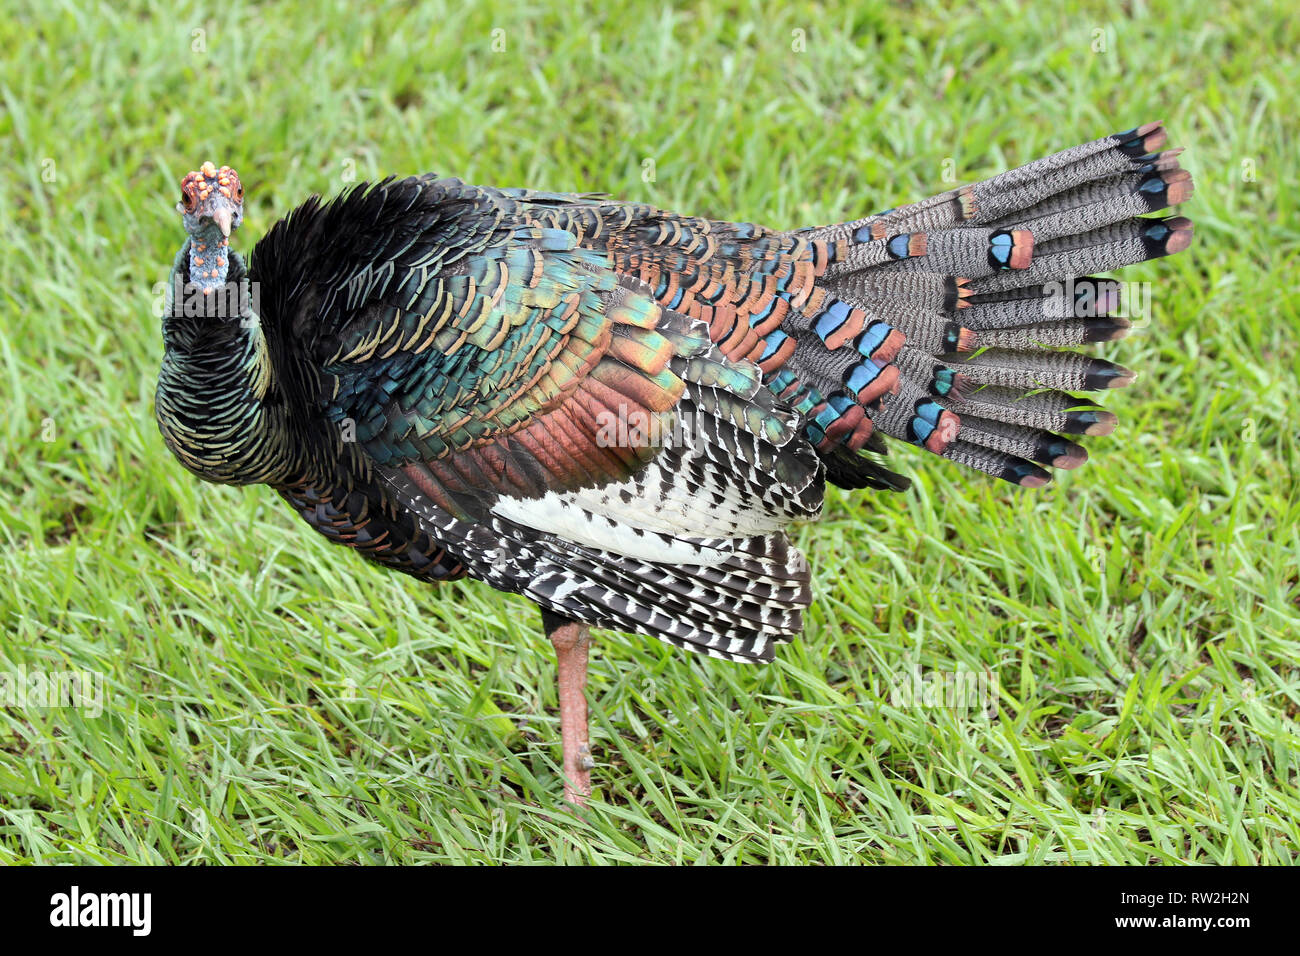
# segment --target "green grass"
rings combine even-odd
[[[105,710],[0,708],[0,862],[507,862],[1274,863],[1295,861],[1300,839],[1296,710],[1300,700],[1297,293],[1299,127],[1293,100],[1300,29],[1283,8],[1231,3],[1025,5],[876,5],[852,13],[739,4],[676,15],[654,4],[610,3],[560,15],[541,5],[342,4],[21,3],[0,21],[0,224],[0,537],[0,673],[88,670],[105,676]],[[653,641],[599,632],[591,671],[596,797],[584,821],[561,811],[553,661],[531,606],[471,582],[433,589],[376,569],[309,532],[268,489],[204,486],[171,461],[154,426],[152,393],[161,350],[156,292],[183,237],[174,211],[179,176],[207,158],[238,167],[250,196],[241,249],[308,194],[383,174],[435,170],[490,184],[610,192],[687,212],[788,227],[845,219],[947,188],[945,167],[965,182],[1117,129],[1163,117],[1197,180],[1193,250],[1124,273],[1152,285],[1153,324],[1102,353],[1144,372],[1133,388],[1106,398],[1122,419],[1115,436],[1092,443],[1093,462],[1037,493],[1022,493],[905,449],[895,457],[916,482],[907,495],[831,494],[824,522],[799,531],[815,566],[817,601],[804,637],[763,669],[689,659]],[[899,690],[914,673],[996,679],[996,714],[911,701]]]

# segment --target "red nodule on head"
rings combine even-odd
[[[229,235],[233,210],[237,210],[243,200],[243,187],[235,170],[228,166],[216,167],[212,162],[205,162],[198,170],[189,172],[181,181],[182,194],[179,209],[184,215],[201,216],[211,216],[225,234]]]
[[[243,202],[243,188],[238,176],[233,168],[225,166],[218,169],[210,162],[205,162],[199,170],[190,172],[181,180],[182,196],[182,204],[187,211],[194,211],[200,203],[209,199],[215,191],[233,203]]]

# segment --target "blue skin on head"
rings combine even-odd
[[[181,181],[182,197],[176,208],[181,213],[184,226],[189,236],[189,271],[191,281],[205,294],[210,294],[224,285],[229,267],[229,235],[242,223],[243,191],[237,174],[229,167],[216,168],[210,161],[196,171],[191,172]]]

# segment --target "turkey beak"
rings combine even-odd
[[[223,207],[213,211],[211,218],[220,229],[223,236],[228,238],[230,234],[232,217],[230,208]]]

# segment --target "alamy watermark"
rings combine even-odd
[[[51,896],[49,922],[52,927],[61,928],[96,927],[100,928],[113,927],[129,928],[134,936],[149,936],[151,931],[152,894],[148,892],[85,892],[77,885],[72,885],[67,893],[57,893]]]
[[[105,678],[102,672],[83,670],[46,671],[21,665],[15,670],[0,670],[0,707],[13,710],[50,709],[76,709],[84,711],[87,717],[97,718],[103,713],[105,696]]]
[[[1050,317],[1071,318],[1115,317],[1129,320],[1134,327],[1143,327],[1150,323],[1152,315],[1152,283],[1103,279],[1052,281],[1042,285],[1047,300],[1044,304],[1044,314]]]
[[[689,409],[662,413],[651,413],[640,407],[620,404],[616,410],[601,410],[595,417],[597,446],[601,448],[643,448],[648,447],[695,448],[698,433],[697,426],[701,416]]]
[[[980,712],[990,717],[996,716],[1000,687],[997,675],[988,670],[977,671],[959,667],[954,670],[930,671],[923,672],[919,666],[913,665],[891,678],[889,699],[891,706],[902,709],[922,708]]]
[[[257,322],[256,316],[260,314],[260,282],[246,280],[225,282],[208,291],[193,282],[185,282],[179,274],[169,282],[158,282],[153,286],[155,314],[160,318],[167,314],[175,318],[237,318],[247,322]]]

